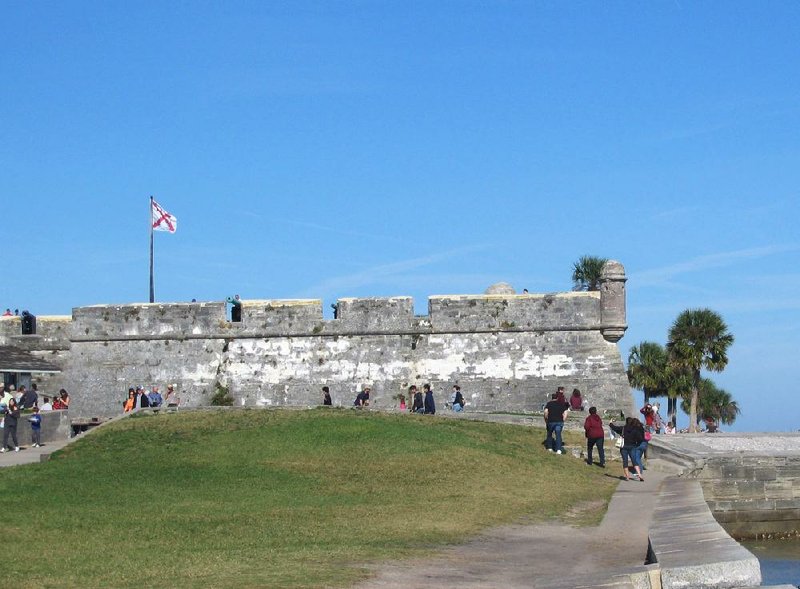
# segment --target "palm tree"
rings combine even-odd
[[[644,392],[645,403],[649,402],[651,397],[658,397],[667,394],[667,353],[663,346],[657,343],[644,341],[630,349],[627,373],[630,386]]]
[[[704,368],[716,372],[722,371],[728,363],[727,350],[734,340],[734,336],[728,332],[727,326],[720,315],[709,309],[690,309],[682,312],[675,321],[669,331],[667,348],[669,356],[669,362],[676,370],[685,371],[691,375],[691,391],[689,432],[697,432],[697,412],[701,381],[700,371]]]
[[[720,388],[710,379],[702,377],[700,386],[701,394],[699,398],[697,422],[709,418],[727,425],[731,425],[735,422],[736,418],[741,412],[737,402],[733,400],[731,394]],[[680,406],[684,412],[688,412],[690,408],[686,398],[684,398]]]
[[[650,402],[651,397],[659,397],[664,396],[668,397],[667,410],[669,421],[675,424],[677,411],[677,398],[685,394],[690,388],[690,384],[685,372],[670,365],[667,350],[658,343],[650,342],[642,342],[637,346],[632,347],[629,354],[627,374],[630,386],[644,392],[645,403]]]
[[[609,259],[585,255],[580,258],[573,266],[573,272],[572,276],[573,284],[573,290],[578,291],[598,291],[600,286],[600,280],[604,265]]]

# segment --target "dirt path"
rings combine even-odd
[[[563,523],[506,526],[494,529],[465,544],[450,547],[428,559],[399,563],[386,563],[375,567],[375,577],[355,586],[359,589],[508,588],[535,588],[537,579],[600,573],[644,564],[648,542],[647,533],[658,490],[667,475],[647,471],[645,482],[621,482],[613,496],[606,514],[600,525],[593,528],[579,528]]]

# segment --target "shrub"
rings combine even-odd
[[[228,387],[217,384],[215,393],[211,399],[211,406],[232,406],[234,402],[233,398],[230,394]]]

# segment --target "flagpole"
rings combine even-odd
[[[154,303],[154,259],[153,214],[153,204],[154,200],[152,194],[150,197],[150,213],[149,217],[150,235],[150,263],[149,288],[150,286],[149,299],[150,303]]]

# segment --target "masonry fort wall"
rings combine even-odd
[[[382,409],[397,406],[396,396],[412,384],[432,383],[439,403],[443,405],[453,384],[461,384],[470,409],[485,411],[538,411],[557,385],[579,388],[590,402],[607,411],[631,410],[632,399],[616,342],[625,331],[624,269],[614,261],[607,266],[601,291],[532,295],[462,295],[429,297],[427,316],[415,316],[411,297],[339,299],[336,319],[323,319],[321,300],[243,300],[241,322],[227,321],[225,302],[116,305],[99,305],[74,308],[71,317],[38,317],[36,335],[19,336],[18,321],[0,321],[0,344],[21,347],[61,367],[61,374],[33,376],[50,393],[65,387],[73,397],[71,413],[80,416],[104,416],[118,414],[128,386],[175,383],[183,405],[196,406],[208,404],[217,387],[227,387],[238,405],[318,405],[321,385],[329,385],[335,404],[350,405],[360,385],[371,384],[373,405]]]

